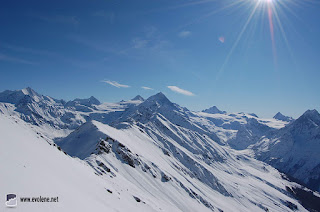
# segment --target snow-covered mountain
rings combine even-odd
[[[32,125],[25,122],[18,117],[8,116],[0,113],[0,133],[1,137],[0,148],[0,166],[1,170],[0,191],[0,195],[3,197],[10,193],[16,194],[18,199],[17,207],[13,208],[5,208],[4,198],[1,198],[2,210],[6,211],[29,212],[58,211],[77,211],[81,212],[90,211],[178,211],[176,206],[164,203],[158,195],[150,195],[150,193],[140,188],[139,184],[131,182],[117,173],[113,176],[102,176],[97,174],[87,162],[68,156],[55,144],[50,144],[32,129]],[[38,198],[40,197],[57,198],[58,202],[22,202],[19,198]],[[196,201],[184,205],[196,207]]]
[[[272,165],[283,172],[302,182],[315,190],[320,191],[320,114],[315,110],[307,110],[304,114],[287,126],[275,132],[263,136],[257,144],[255,144],[253,148],[256,153],[258,159],[260,159]]]
[[[251,144],[256,142],[255,138],[260,138],[259,136],[268,131],[279,129],[287,125],[289,123],[274,119],[265,119],[259,118],[255,115],[251,114],[242,113],[212,114],[201,112],[191,112],[190,119],[197,124],[202,126],[208,130],[208,131],[213,132],[219,137],[221,143],[228,145],[236,149],[245,149]]]
[[[67,211],[87,211],[90,204],[97,205],[93,210],[101,211],[105,210],[126,211],[130,209],[138,211],[306,211],[305,207],[309,209],[317,209],[314,202],[319,202],[318,194],[304,188],[296,183],[290,181],[281,173],[269,165],[254,158],[252,148],[258,153],[273,152],[271,147],[262,148],[265,143],[260,139],[273,135],[290,128],[298,119],[291,123],[275,119],[262,119],[253,114],[239,113],[219,113],[195,112],[171,102],[163,93],[159,93],[144,100],[140,95],[130,100],[117,103],[101,103],[93,97],[86,99],[77,99],[68,102],[41,95],[28,88],[16,91],[7,91],[0,93],[0,139],[6,142],[0,142],[0,150],[8,149],[5,154],[0,154],[2,167],[17,167],[10,171],[6,171],[5,182],[11,182],[15,175],[19,185],[23,186],[21,195],[45,193],[45,188],[62,197],[64,202],[60,209]],[[305,121],[301,121],[300,127],[308,133],[312,131],[318,138],[316,127],[320,119],[314,118],[315,114],[309,114]],[[10,192],[20,189],[9,184],[1,187]],[[32,205],[25,204],[21,211],[34,211]],[[28,186],[23,185],[23,178],[19,173],[26,172]],[[35,176],[40,176],[53,181],[39,180]],[[260,154],[259,158],[269,163],[268,159]],[[319,155],[313,154],[309,157],[318,160]],[[77,199],[82,200],[81,204],[75,206]],[[46,206],[41,206],[39,211],[46,210]],[[305,194],[309,197],[310,201],[306,201]],[[314,171],[309,173],[312,179]]]
[[[144,101],[144,98],[139,95],[138,95],[131,100],[135,101]]]
[[[96,97],[91,96],[90,98],[86,99],[78,99],[78,98],[72,101],[67,102],[64,106],[67,107],[75,107],[75,109],[79,111],[84,110],[83,112],[88,112],[93,111],[93,110],[89,108],[94,108],[94,105],[99,105],[101,104],[100,101],[95,98]]]
[[[279,112],[272,118],[279,120],[286,121],[286,122],[290,122],[294,120],[292,117],[286,116]]]
[[[227,111],[222,111],[217,108],[216,106],[213,106],[209,108],[202,111],[203,112],[213,114],[225,114],[226,112]]]
[[[63,137],[70,133],[73,130],[80,126],[87,121],[94,119],[103,120],[108,113],[117,111],[121,112],[133,105],[140,104],[142,100],[133,100],[110,104],[108,103],[101,104],[99,100],[92,96],[87,99],[77,99],[70,101],[59,100],[39,94],[29,87],[21,90],[11,91],[8,90],[0,93],[0,112],[6,114],[18,116],[25,121],[34,125],[42,132],[43,136],[47,137],[50,139],[57,137]]]
[[[122,176],[145,191],[156,196],[169,205],[175,205],[177,210],[186,211],[263,211],[267,210],[276,211],[291,211],[292,207],[298,210],[304,210],[290,197],[290,193],[286,190],[287,186],[291,187],[293,184],[283,179],[282,175],[274,169],[241,153],[235,153],[220,146],[208,137],[204,137],[196,133],[180,130],[182,141],[177,142],[166,134],[160,131],[165,130],[159,126],[155,129],[149,128],[148,124],[139,126],[131,125],[124,129],[117,129],[93,120],[85,124],[58,144],[70,155],[84,159],[95,169],[96,173],[106,178]],[[193,140],[198,142],[188,146],[185,144]],[[168,122],[168,131],[173,126]],[[256,195],[247,195],[252,192]]]

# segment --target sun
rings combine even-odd
[[[255,27],[260,26],[265,27],[265,22],[268,22],[268,28],[270,35],[270,47],[273,52],[273,58],[275,69],[277,66],[277,44],[281,42],[286,46],[289,54],[293,58],[286,31],[287,29],[285,21],[291,21],[288,15],[292,15],[296,18],[299,16],[293,8],[296,7],[303,7],[307,4],[318,4],[320,0],[224,0],[225,3],[220,7],[213,10],[201,16],[186,24],[182,25],[184,27],[191,25],[216,14],[220,12],[232,9],[246,10],[248,15],[244,19],[243,25],[238,32],[233,32],[237,35],[217,75],[217,79],[221,73],[222,74],[232,55],[246,32],[250,27],[250,25]],[[200,0],[196,1],[192,1],[179,6],[177,8],[195,5],[213,3],[218,1],[216,0]],[[218,40],[224,43],[224,37]],[[262,23],[259,25],[259,20]]]
[[[274,2],[276,0],[257,0],[261,3],[269,3],[269,4]]]

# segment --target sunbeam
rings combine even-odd
[[[241,31],[235,42],[232,47],[225,60],[223,64],[218,73],[216,78],[218,79],[218,78],[222,73],[230,58],[237,46],[243,35],[252,19],[256,12],[260,4],[261,3],[257,2],[246,22]]]
[[[275,66],[277,65],[277,56],[275,40],[274,33],[273,15],[273,8],[274,8],[272,4],[272,0],[270,0],[267,2],[268,16],[270,30],[270,34],[272,43],[273,54]]]
[[[289,44],[289,42],[279,14],[280,10],[284,16],[286,11],[292,14],[297,18],[299,18],[290,7],[291,6],[301,7],[303,3],[304,4],[315,3],[315,4],[320,3],[312,0],[299,0],[301,1],[295,0],[245,0],[245,4],[252,4],[253,9],[249,16],[249,17],[241,30],[239,35],[236,39],[234,43],[226,57],[226,58],[216,76],[216,79],[218,79],[225,69],[234,51],[237,47],[244,34],[248,27],[251,21],[257,13],[258,9],[262,12],[260,14],[266,13],[269,26],[271,45],[272,50],[273,54],[274,67],[277,68],[277,55],[276,34],[276,30],[279,30],[282,38],[284,41],[290,55],[293,60],[293,54]]]

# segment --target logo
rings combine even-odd
[[[17,196],[14,194],[7,194],[6,203],[5,203],[7,207],[16,207],[17,205]]]

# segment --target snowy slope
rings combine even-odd
[[[291,211],[287,206],[296,205],[299,211],[305,211],[297,201],[291,198],[285,190],[285,186],[291,186],[295,184],[284,180],[276,170],[261,163],[242,155],[237,155],[238,159],[232,158],[225,167],[218,163],[210,167],[181,147],[183,158],[177,159],[173,155],[170,156],[157,146],[150,137],[141,132],[139,128],[135,127],[125,130],[119,130],[95,121],[90,123],[96,127],[95,131],[90,130],[90,133],[102,132],[104,140],[97,139],[95,153],[86,158],[86,163],[70,157],[57,149],[54,145],[50,145],[31,129],[29,124],[14,117],[0,115],[0,128],[1,142],[0,152],[1,170],[5,170],[0,183],[1,191],[0,195],[4,196],[8,193],[15,193],[19,197],[59,197],[59,203],[26,203],[18,201],[17,211],[118,211],[217,211],[221,209],[225,211],[263,211],[267,208],[272,211]],[[199,167],[207,177],[208,182],[200,181],[197,176],[191,177],[190,167],[185,166],[180,160],[184,159],[193,161],[198,165],[188,165],[194,168]],[[105,151],[109,144],[111,152]],[[241,166],[243,170],[238,170],[237,166]],[[134,158],[132,165],[129,158]],[[252,192],[256,195],[247,195]],[[211,180],[213,184],[209,184]]]
[[[87,99],[76,99],[71,101],[57,100],[53,98],[39,94],[29,87],[21,90],[11,91],[8,90],[0,93],[0,113],[17,116],[25,121],[34,125],[46,137],[53,139],[57,137],[64,137],[72,131],[87,121],[92,119],[101,121],[106,120],[110,120],[114,117],[116,117],[126,109],[134,105],[139,104],[142,102],[141,98],[133,100],[110,104],[109,103],[101,104],[100,101],[92,96]]]
[[[0,133],[1,137],[0,148],[0,158],[1,178],[0,184],[1,206],[1,210],[10,211],[11,208],[5,208],[4,197],[9,193],[13,193],[19,197],[58,197],[58,203],[25,203],[18,201],[18,206],[13,210],[18,211],[42,212],[47,211],[125,211],[131,210],[138,211],[160,211],[159,207],[149,202],[145,204],[136,202],[134,196],[144,199],[148,199],[149,195],[143,192],[133,184],[124,180],[117,181],[110,178],[106,179],[99,176],[95,175],[91,167],[86,163],[66,155],[57,149],[54,145],[50,145],[32,130],[30,129],[30,125],[19,119],[5,116],[0,114]],[[107,191],[108,188],[112,194]],[[170,207],[163,207],[169,209]]]
[[[263,160],[307,185],[312,189],[320,191],[320,118],[320,114],[315,110],[308,110],[300,117],[284,128],[281,129],[274,133],[263,136],[257,144],[252,147],[259,159]]]
[[[92,97],[85,99],[76,99],[72,101],[57,100],[53,98],[39,94],[30,88],[25,89],[14,91],[5,91],[0,94],[0,112],[10,115],[18,116],[27,122],[31,123],[36,126],[40,126],[45,136],[51,139],[58,137],[63,137],[87,121],[94,120],[107,124],[113,124],[122,122],[124,120],[129,119],[127,115],[133,115],[132,111],[136,111],[135,116],[141,116],[139,113],[145,114],[148,119],[148,111],[156,108],[161,105],[156,111],[167,117],[171,122],[189,129],[197,131],[201,133],[204,132],[218,142],[222,144],[228,144],[229,139],[232,147],[237,148],[241,147],[241,149],[252,143],[252,137],[247,145],[241,142],[248,137],[243,133],[248,127],[251,135],[251,130],[256,131],[260,131],[265,125],[271,128],[280,128],[285,126],[289,122],[273,119],[261,119],[251,114],[239,113],[216,113],[214,114],[202,112],[193,112],[176,104],[172,103],[161,93],[158,94],[145,100],[139,95],[128,101],[122,101],[118,103],[100,103],[96,98]],[[260,129],[252,129],[252,125],[247,125],[249,119],[256,119],[261,125]],[[134,121],[141,121],[136,117]],[[243,130],[237,135],[238,130]]]
[[[263,211],[267,208],[271,211],[290,211],[289,202],[296,204],[299,210],[304,210],[296,200],[292,199],[286,190],[286,186],[290,187],[292,184],[282,178],[281,174],[273,168],[263,163],[249,157],[244,153],[235,152],[227,147],[222,147],[209,138],[180,128],[181,140],[173,140],[164,132],[160,132],[161,126],[152,125],[149,129],[150,123],[138,126],[129,125],[124,129],[117,129],[93,120],[72,133],[59,143],[63,149],[72,155],[85,159],[101,176],[121,176],[153,195],[157,196],[163,201],[174,205],[183,211],[221,210],[228,211]],[[167,120],[167,128],[174,127]],[[191,203],[187,207],[186,202]],[[197,142],[191,143],[192,139]]]
[[[190,115],[190,119],[195,123],[201,126],[211,132],[215,133],[219,138],[221,143],[229,145],[235,149],[245,149],[250,145],[255,143],[262,135],[268,132],[273,130],[282,128],[289,123],[284,121],[273,119],[267,119],[259,118],[253,114],[239,113],[213,114],[201,112],[192,112],[192,115]]]
[[[68,202],[67,211],[88,208],[84,199],[90,199],[90,203],[97,205],[97,211],[104,210],[106,205],[112,210],[127,211],[129,207],[137,211],[263,211],[278,211],[305,210],[296,199],[295,189],[299,188],[298,184],[287,181],[283,175],[270,166],[253,158],[252,149],[258,150],[254,153],[269,152],[269,141],[263,142],[261,138],[269,137],[289,128],[294,123],[275,119],[262,119],[254,114],[238,113],[218,113],[194,112],[171,102],[164,94],[159,93],[145,100],[139,95],[131,100],[117,103],[101,103],[93,97],[86,99],[77,99],[68,102],[41,95],[29,88],[16,91],[7,91],[0,93],[0,140],[10,141],[1,143],[1,149],[18,149],[13,155],[1,154],[1,165],[18,167],[11,172],[7,171],[5,180],[16,179],[23,185],[23,176],[12,177],[17,173],[24,172],[32,184],[21,191],[31,192],[31,186],[44,192],[46,191],[31,179],[35,175],[51,180],[46,186],[56,192]],[[306,120],[299,125],[307,134],[318,124],[318,119]],[[53,140],[69,154],[82,160],[72,158],[57,150]],[[70,179],[79,179],[64,188],[57,186],[53,189],[53,182],[67,185]],[[77,198],[72,197],[73,192],[63,193],[67,190],[75,191],[75,197],[83,200],[79,207],[74,205]],[[22,164],[28,161],[32,169],[26,170],[15,163]],[[318,172],[314,169],[306,174],[312,178]],[[263,158],[261,153],[258,158],[268,162],[268,154]],[[300,156],[309,157],[307,152],[302,152]],[[317,154],[311,154],[309,158],[317,158]],[[15,192],[8,186],[6,192]],[[34,211],[31,204],[27,211]],[[110,194],[112,199],[104,201]],[[38,180],[40,184],[45,184],[45,181]],[[106,189],[113,190],[111,195]],[[20,203],[28,207],[27,203]],[[53,170],[48,170],[51,165]],[[314,135],[318,135],[314,129]],[[298,138],[299,134],[293,134]],[[75,173],[70,172],[74,169]]]

